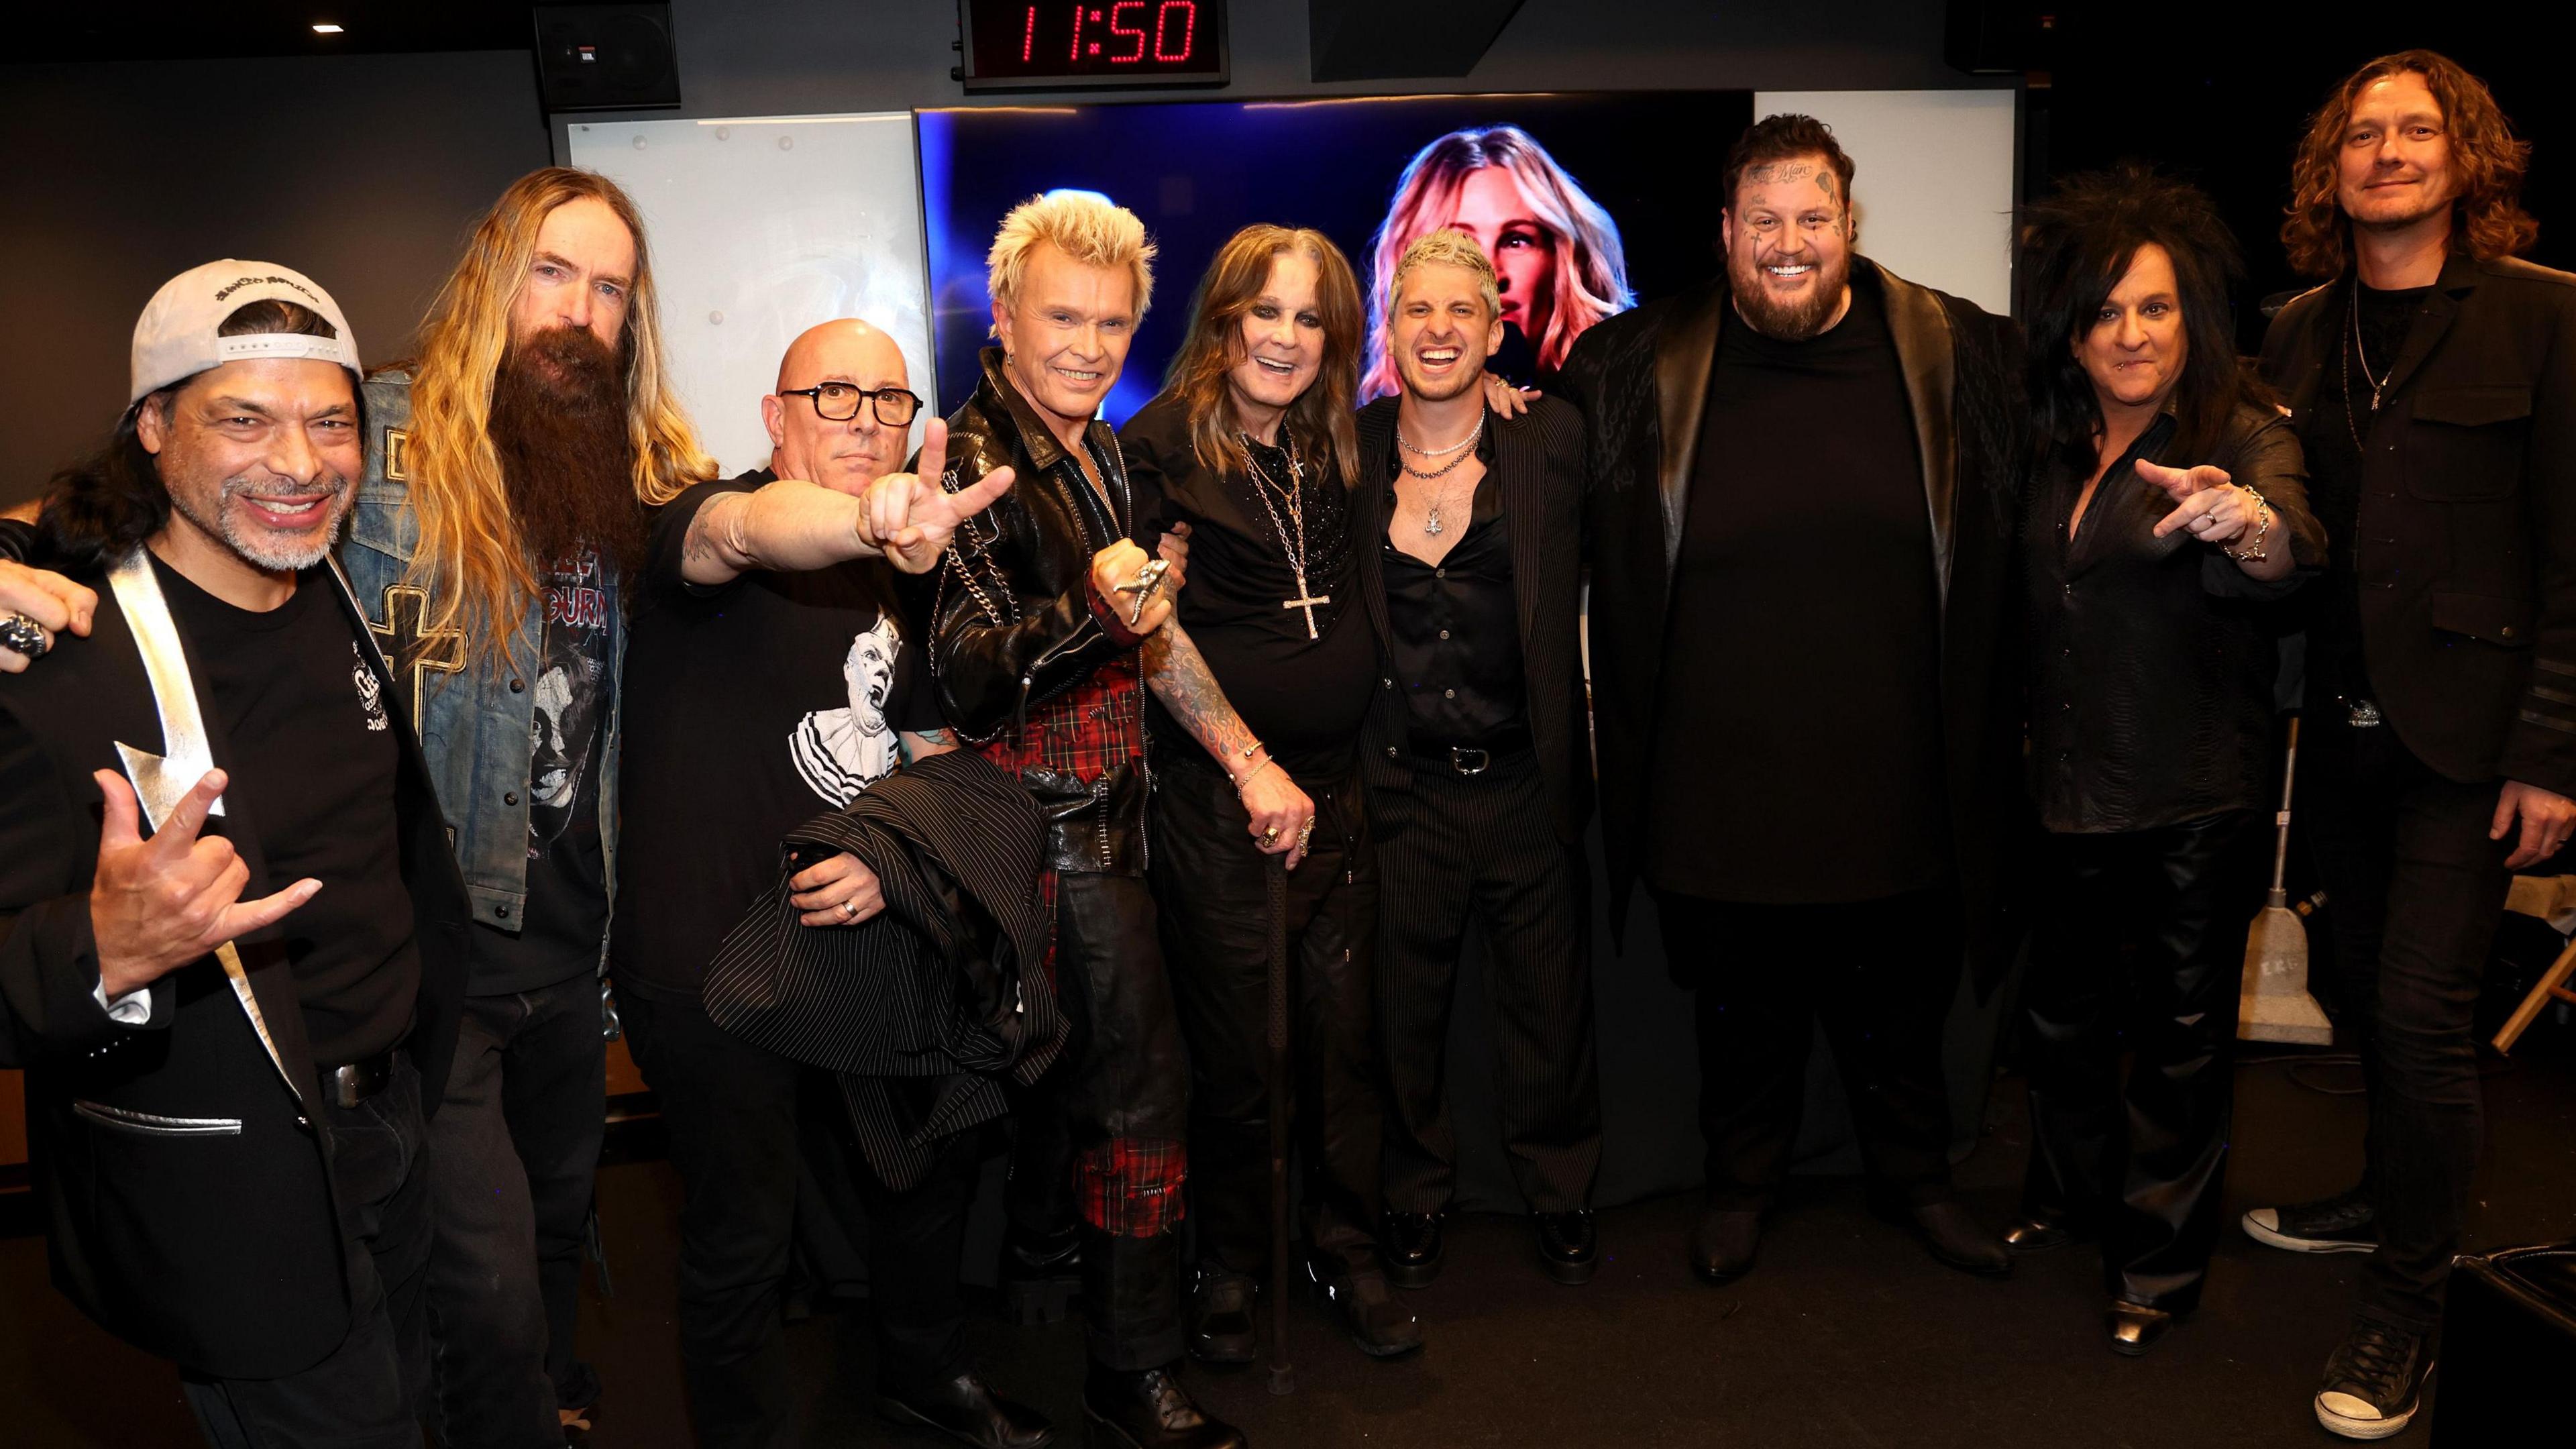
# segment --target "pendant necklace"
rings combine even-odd
[[[2371,386],[2370,410],[2375,416],[2382,404],[2384,388],[2393,375],[2393,366],[2388,377],[2373,377],[2363,348],[2358,306],[2359,282],[2355,280],[2350,305],[2351,334],[2350,347],[2343,357],[2343,398],[2348,432],[2358,453],[2366,454],[2353,411],[2350,375],[2353,361],[2358,360],[2366,382]]]
[[[1247,435],[1245,456],[1256,493],[1278,536],[1291,569],[1298,596],[1281,602],[1282,609],[1303,609],[1309,640],[1321,638],[1313,610],[1331,603],[1330,596],[1317,595],[1307,582],[1307,543],[1303,519],[1302,466],[1296,454],[1292,437],[1283,425],[1281,429],[1282,448],[1288,460],[1291,478],[1284,488],[1268,477],[1253,449],[1256,442]],[[1275,488],[1286,497],[1286,522],[1270,495]]]
[[[1469,449],[1480,439],[1485,426],[1485,416],[1481,411],[1476,426],[1467,437],[1458,443],[1439,449],[1424,449],[1413,446],[1403,438],[1400,428],[1395,431],[1400,450],[1427,457],[1456,452],[1449,462],[1429,471],[1418,469],[1399,455],[1399,464],[1404,473],[1427,483],[1443,478],[1461,466],[1473,453]],[[1437,536],[1445,530],[1440,511],[1450,502],[1445,493],[1436,493],[1427,506],[1422,530],[1426,535]]]

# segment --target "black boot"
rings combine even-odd
[[[1334,1306],[1354,1344],[1371,1357],[1395,1357],[1422,1348],[1423,1338],[1418,1319],[1393,1298],[1384,1273],[1373,1264],[1357,1268],[1320,1254],[1309,1253],[1306,1272],[1316,1291]]]
[[[1205,1266],[1197,1271],[1189,1296],[1189,1354],[1205,1365],[1236,1365],[1254,1362],[1257,1352],[1254,1310],[1255,1286],[1248,1276]]]
[[[1247,1440],[1231,1426],[1202,1412],[1177,1380],[1178,1363],[1132,1373],[1105,1368],[1093,1362],[1084,1386],[1084,1408],[1094,1427],[1095,1443],[1123,1449],[1246,1449]]]
[[[1082,1285],[1082,1254],[1079,1229],[1068,1223],[1056,1231],[1038,1236],[1014,1230],[1007,1238],[1003,1256],[1000,1285],[1010,1321],[1020,1326],[1046,1325],[1063,1320]]]
[[[926,1426],[977,1449],[1043,1449],[1057,1442],[1051,1424],[1036,1411],[995,1394],[971,1368],[948,1379],[902,1394],[887,1392],[879,1395],[880,1414],[894,1422]]]

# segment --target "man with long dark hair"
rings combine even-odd
[[[1251,1362],[1253,1283],[1270,1255],[1269,1113],[1273,1102],[1266,991],[1273,969],[1288,971],[1296,1062],[1287,1095],[1305,1164],[1306,1273],[1333,1297],[1348,1332],[1366,1353],[1389,1357],[1421,1346],[1419,1328],[1390,1295],[1376,1247],[1382,1116],[1371,997],[1377,886],[1353,743],[1375,688],[1377,653],[1354,584],[1351,416],[1363,327],[1358,286],[1347,261],[1321,233],[1264,225],[1242,229],[1220,249],[1200,287],[1165,389],[1119,431],[1131,478],[1161,528],[1188,528],[1194,559],[1175,607],[1182,629],[1158,630],[1143,651],[1155,696],[1146,723],[1158,757],[1152,872],[1174,997],[1191,1067],[1191,1204],[1198,1231],[1188,1346],[1206,1363]],[[1305,805],[1301,823],[1255,822],[1256,789],[1285,783],[1280,793]],[[1280,900],[1271,899],[1271,856],[1286,869]],[[1274,931],[1289,960],[1272,962]]]
[[[2329,280],[2288,304],[2268,331],[2262,369],[2290,404],[2313,474],[2312,496],[2333,548],[2309,634],[2302,814],[2332,901],[2345,1029],[2358,1039],[2371,1111],[2362,1182],[2324,1200],[2249,1211],[2244,1226],[2258,1241],[2306,1252],[2368,1251],[2355,1320],[2328,1362],[2314,1410],[2330,1432],[2365,1440],[2402,1432],[2416,1411],[2480,1145],[2482,1108],[2473,1037],[2473,1009],[2512,873],[2552,858],[2576,825],[2576,450],[2560,432],[2576,414],[2576,277],[2516,260],[2538,231],[2518,200],[2529,154],[2483,84],[2445,56],[2412,50],[2372,61],[2338,86],[2314,118],[2298,155],[2284,240],[2302,272]]]
[[[2010,323],[1858,257],[1850,157],[1814,118],[1783,114],[1758,121],[1733,147],[1724,172],[1726,276],[1707,287],[1601,321],[1575,346],[1561,390],[1586,410],[1590,443],[1593,695],[1614,923],[1640,876],[1655,896],[1675,977],[1696,991],[1709,1200],[1690,1249],[1696,1271],[1717,1282],[1748,1271],[1796,1138],[1807,1051],[1820,1018],[1844,1075],[1877,1209],[1915,1228],[1937,1259],[1964,1272],[2002,1274],[2010,1259],[1950,1193],[1943,1032],[1965,955],[1990,990],[2012,949],[1998,918],[2017,741],[2003,646],[2019,386]]]
[[[179,1366],[189,1407],[213,1445],[322,1444],[416,1449],[429,1362],[423,1293],[432,1234],[427,1140],[455,1042],[470,910],[410,721],[390,705],[392,674],[329,557],[362,469],[358,353],[337,305],[305,276],[271,264],[221,261],[181,274],[157,292],[135,329],[129,406],[105,452],[56,478],[38,528],[38,557],[103,598],[93,635],[0,682],[0,1065],[26,1068],[39,1197],[48,1204],[56,1283],[111,1333]]]
[[[2071,179],[2025,216],[2017,267],[2028,334],[2034,457],[2021,541],[2030,791],[2049,836],[2023,1001],[2033,1136],[2021,1221],[2005,1237],[2017,1254],[2100,1238],[2110,1347],[2142,1354],[2198,1304],[2221,1222],[2244,923],[2260,905],[2276,776],[2277,602],[2322,564],[2324,540],[2305,504],[2300,446],[2268,390],[2236,357],[2227,300],[2235,247],[2209,198],[2186,184],[2135,170]],[[2122,1082],[2123,1044],[2135,1058]]]

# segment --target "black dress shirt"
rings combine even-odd
[[[2323,560],[2323,540],[2308,508],[2301,449],[2286,419],[2250,404],[2240,409],[2216,457],[2187,460],[2174,448],[2174,417],[2161,416],[2103,476],[2069,543],[2067,525],[2088,470],[2063,464],[2048,469],[2024,524],[2023,550],[2030,657],[2030,784],[2044,826],[2055,833],[2143,831],[2243,809],[2269,809],[2274,785],[2276,636],[2283,622],[2269,604],[2297,589]],[[2289,550],[2299,569],[2279,581],[2256,581],[2214,547],[2179,532],[2155,539],[2152,529],[2176,507],[2167,494],[2135,473],[2140,459],[2180,466],[2211,462],[2266,497],[2276,516],[2264,547]]]
[[[1409,737],[1418,752],[1454,746],[1514,748],[1526,742],[1526,695],[1513,585],[1509,526],[1496,467],[1490,418],[1475,453],[1485,472],[1475,491],[1464,533],[1437,565],[1425,563],[1384,538],[1381,543],[1395,677],[1409,704]],[[1403,464],[1399,461],[1386,477],[1386,512],[1393,529],[1394,485]]]

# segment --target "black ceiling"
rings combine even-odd
[[[533,31],[530,3],[492,3],[488,0],[196,0],[192,3],[166,3],[162,0],[73,0],[30,8],[0,28],[0,61],[116,60],[388,53],[531,48]],[[316,22],[340,24],[344,33],[320,36],[311,29]]]

